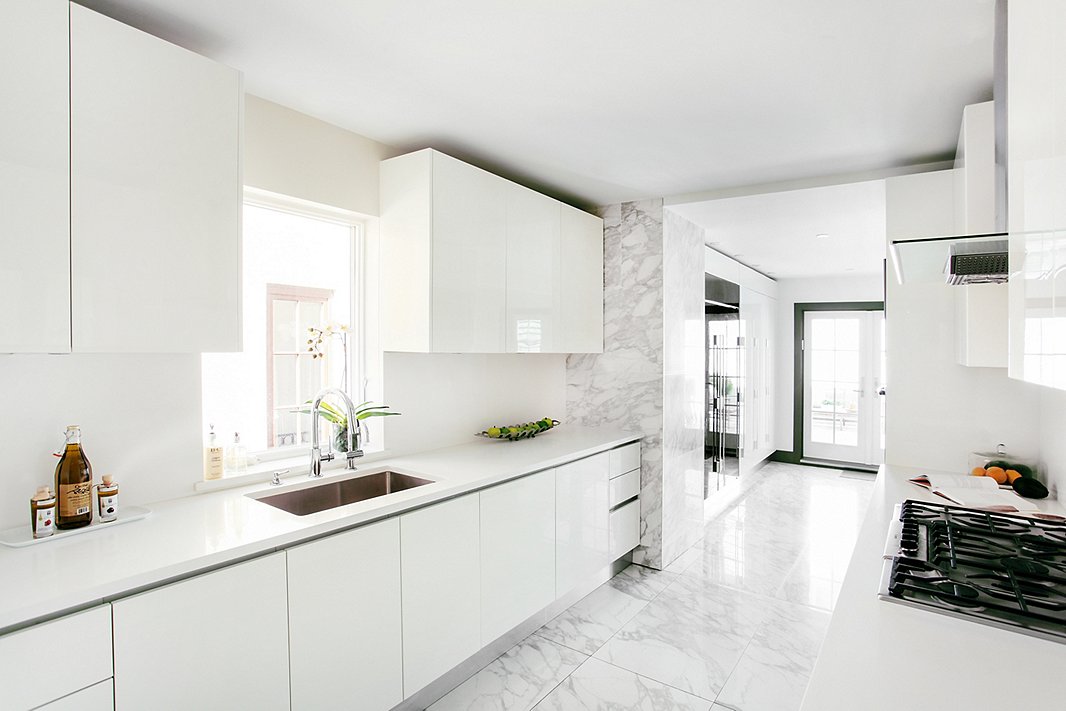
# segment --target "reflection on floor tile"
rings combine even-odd
[[[538,711],[561,709],[698,709],[702,711],[790,711],[798,708],[827,626],[873,487],[869,480],[842,477],[839,471],[771,462],[735,485],[736,496],[715,506],[700,540],[659,573],[633,565],[560,615],[435,704],[431,709],[528,709],[539,702]]]
[[[429,707],[430,711],[487,711],[531,708],[553,688],[586,660],[587,656],[533,634],[521,642]]]
[[[637,566],[630,566],[548,623],[536,632],[541,636],[587,654],[594,652],[668,585],[674,577],[667,573]]]
[[[827,628],[830,617],[828,613],[797,605],[777,602],[764,625],[751,641],[718,697],[717,702],[739,711],[795,711],[801,704],[808,680]]]
[[[751,638],[767,614],[767,601],[744,591],[708,584],[698,579],[682,575],[595,653],[594,657],[707,699],[715,699]]]
[[[710,711],[711,702],[598,660],[592,657],[575,671],[536,707],[536,711]]]

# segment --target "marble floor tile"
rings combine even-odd
[[[594,654],[594,657],[700,697],[714,700],[754,634],[765,618],[768,609],[767,600],[749,592],[711,584],[683,573]]]
[[[798,605],[777,603],[744,652],[716,701],[736,711],[796,711],[800,705],[830,619],[829,613]]]
[[[536,711],[708,711],[712,708],[711,702],[591,657],[575,671],[536,706]]]
[[[674,578],[672,574],[636,565],[631,565],[542,627],[537,631],[538,635],[586,654],[592,654],[662,591]]]
[[[775,596],[800,557],[802,552],[786,545],[776,546],[768,542],[752,541],[727,537],[721,541],[705,543],[704,550],[680,575],[694,577],[707,582],[745,590],[764,596]]]
[[[532,708],[550,691],[586,660],[587,656],[571,649],[535,635],[531,635],[430,706],[428,711],[515,711]]]

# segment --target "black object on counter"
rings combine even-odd
[[[1024,497],[1034,499],[1042,499],[1047,497],[1049,493],[1048,489],[1038,480],[1031,478],[1027,478],[1023,476],[1014,480],[1012,486],[1015,492]]]

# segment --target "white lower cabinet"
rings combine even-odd
[[[109,679],[40,707],[36,711],[114,711],[114,700],[113,681]]]
[[[481,643],[487,645],[555,601],[555,470],[548,470],[484,490],[480,494],[481,600]]]
[[[410,696],[481,649],[480,609],[479,494],[473,493],[400,516],[401,552],[401,589],[403,632],[403,671],[405,696]]]
[[[111,606],[107,604],[12,633],[0,637],[0,707],[7,709],[27,709],[37,707],[112,677],[111,640]],[[57,665],[56,648],[61,649],[72,643],[77,650],[78,663]]]
[[[556,598],[561,597],[576,588],[609,563],[609,489],[610,455],[606,452],[560,466],[556,470]]]
[[[299,711],[340,708],[375,710],[391,709],[403,699],[400,603],[400,521],[394,518],[292,548],[286,552],[288,568],[289,654],[292,709]]]
[[[289,709],[289,682],[285,552],[281,552],[225,568],[113,602],[115,706],[119,711],[150,709]]]

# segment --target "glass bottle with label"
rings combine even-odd
[[[43,538],[53,535],[55,530],[56,506],[56,498],[49,486],[38,487],[30,503],[31,511],[31,526],[33,538]]]
[[[97,496],[99,520],[103,522],[113,521],[117,519],[118,515],[118,485],[114,481],[112,475],[104,475],[102,478],[102,483],[97,486]]]
[[[92,522],[92,468],[82,449],[80,427],[76,425],[67,426],[65,447],[55,471],[55,485],[58,507],[56,527],[60,529],[68,529],[86,526]]]

